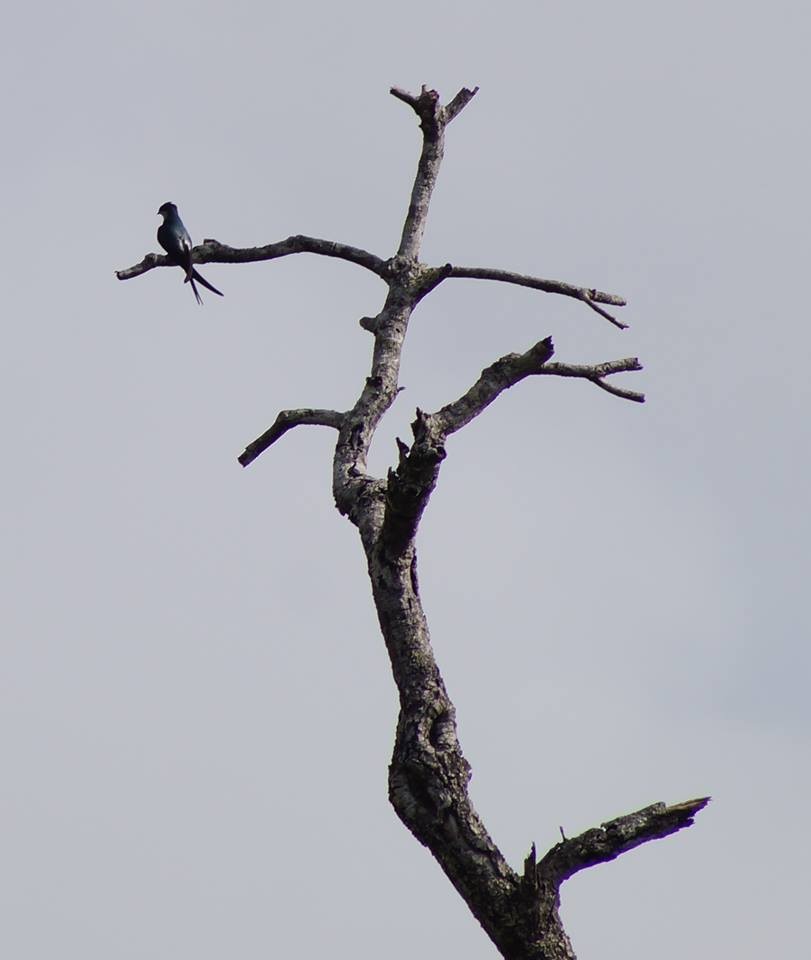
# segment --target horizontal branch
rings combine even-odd
[[[566,839],[551,849],[537,865],[537,877],[542,882],[547,880],[557,887],[577,872],[603,862],[611,861],[620,855],[650,840],[663,838],[691,825],[696,814],[710,803],[710,797],[704,797],[669,806],[660,802],[629,814],[604,823],[600,827],[591,829],[574,838]]]
[[[391,95],[412,107],[417,112],[419,112],[420,97],[398,87],[391,87],[389,91]],[[424,85],[420,94],[424,97],[427,93],[427,89]]]
[[[645,394],[618,387],[605,382],[605,377],[624,372],[636,372],[644,369],[637,358],[626,358],[594,365],[572,365],[555,362],[547,364],[543,369],[536,371],[540,375],[546,375],[586,379],[607,392],[624,399],[639,403],[645,402]]]
[[[209,238],[192,250],[192,258],[194,263],[245,263],[271,260],[299,253],[311,253],[323,256],[342,259],[360,266],[382,277],[387,262],[364,249],[333,241],[297,235],[278,242],[259,247],[234,248]],[[138,276],[156,267],[176,266],[167,256],[150,253],[137,265],[115,272],[118,280],[127,280]]]
[[[238,461],[243,467],[247,466],[288,431],[296,426],[305,425],[329,426],[339,431],[343,424],[345,415],[337,411],[324,409],[301,408],[281,411],[272,426],[263,434],[247,446],[242,454],[238,457]]]
[[[560,281],[550,280],[498,269],[477,267],[462,267],[446,264],[443,278],[464,278],[489,280],[503,282],[570,297],[581,301],[620,329],[627,329],[628,325],[620,321],[598,305],[602,303],[620,307],[627,305],[625,299],[617,295],[607,293],[591,288],[580,287]]]

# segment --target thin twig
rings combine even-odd
[[[591,308],[620,329],[626,329],[628,325],[618,320],[605,310],[597,306],[597,303],[604,303],[620,307],[627,305],[625,299],[620,296],[589,288],[576,286],[565,282],[524,275],[510,271],[484,267],[461,267],[448,264],[444,276],[440,279],[457,278],[482,279],[508,283],[570,297],[584,302]]]
[[[604,309],[597,305],[592,294],[598,291],[587,291],[587,295],[581,298],[594,311],[620,329],[628,329],[628,324],[618,320],[614,316]]]
[[[646,399],[644,394],[642,393],[617,387],[599,378],[595,378],[590,381],[598,387],[611,394],[620,398],[639,403],[644,403]]]

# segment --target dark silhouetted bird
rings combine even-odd
[[[159,209],[157,214],[163,217],[163,222],[157,232],[157,238],[159,243],[167,253],[171,261],[182,267],[186,274],[185,282],[190,282],[193,291],[198,304],[202,303],[195,281],[214,293],[223,296],[221,292],[203,278],[192,265],[192,242],[189,234],[180,218],[176,205],[170,202],[166,202]]]

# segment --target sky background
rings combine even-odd
[[[355,531],[331,505],[331,430],[301,427],[243,471],[235,458],[286,406],[350,407],[368,370],[372,340],[356,321],[380,310],[384,285],[354,265],[303,255],[263,264],[202,268],[223,294],[198,307],[179,270],[157,270],[122,284],[113,275],[156,249],[157,206],[174,200],[192,236],[248,247],[304,232],[391,255],[399,238],[420,144],[415,115],[387,90],[432,85],[446,102],[464,85],[481,91],[451,126],[423,250],[426,262],[500,267],[613,291],[628,298],[622,333],[578,303],[504,285],[449,280],[416,309],[402,361],[403,392],[378,433],[371,467],[384,473],[417,405],[430,411],[459,396],[494,359],[552,335],[559,360],[578,364],[639,355],[646,369],[621,381],[648,394],[644,407],[618,400],[585,383],[541,378],[517,385],[447,445],[449,455],[419,535],[421,585],[439,663],[457,710],[462,747],[473,768],[472,797],[492,836],[517,869],[533,840],[539,848],[652,802],[715,797],[691,829],[576,876],[563,887],[562,914],[580,959],[799,956],[805,943],[809,830],[808,408],[809,72],[810,11],[807,4],[479,2],[145,3],[19,4],[7,15],[0,50],[4,111],[2,419],[4,432],[3,630],[0,681],[0,953],[15,960],[219,960],[224,957],[494,958],[495,951],[428,853],[401,827],[386,799],[397,704]]]

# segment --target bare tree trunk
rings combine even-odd
[[[378,424],[397,396],[400,358],[411,315],[419,301],[445,280],[471,278],[511,283],[578,299],[619,328],[626,327],[605,308],[624,306],[623,298],[585,287],[488,268],[426,265],[419,261],[420,246],[442,158],[446,128],[477,92],[463,88],[448,105],[441,105],[437,93],[424,88],[418,96],[394,88],[390,93],[413,108],[421,122],[422,150],[398,252],[388,260],[344,244],[301,236],[256,248],[233,248],[209,239],[193,251],[194,261],[241,263],[307,252],[344,259],[377,274],[389,287],[381,313],[360,322],[374,337],[371,371],[354,406],[345,412],[311,408],[282,411],[269,429],[247,447],[239,459],[245,467],[288,431],[298,425],[323,425],[339,431],[333,464],[333,490],[337,507],[358,529],[365,550],[374,601],[400,697],[400,710],[389,777],[389,797],[399,817],[419,841],[427,846],[504,958],[511,960],[571,960],[575,956],[558,914],[561,884],[577,871],[611,859],[651,839],[665,837],[691,824],[708,797],[669,806],[657,803],[558,843],[538,862],[533,844],[519,874],[510,867],[482,824],[468,796],[470,769],[458,743],[455,713],[436,662],[419,593],[415,536],[444,460],[446,438],[473,420],[506,389],[533,375],[581,378],[620,398],[642,403],[643,395],[607,382],[610,375],[642,369],[635,357],[588,366],[554,363],[552,338],[543,339],[523,353],[505,355],[486,368],[466,393],[432,414],[417,410],[411,444],[398,440],[399,460],[385,479],[371,476],[366,470],[367,455]],[[168,258],[149,253],[142,262],[117,274],[122,281],[169,263]]]

